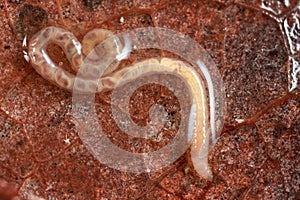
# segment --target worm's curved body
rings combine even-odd
[[[91,31],[84,37],[81,45],[74,35],[68,31],[61,28],[53,27],[47,27],[39,32],[30,40],[29,47],[29,54],[30,60],[34,68],[41,76],[64,89],[86,93],[99,92],[106,90],[112,90],[121,82],[131,81],[148,73],[174,73],[183,78],[187,84],[192,98],[192,105],[190,109],[188,129],[188,133],[191,146],[191,156],[194,167],[199,174],[208,179],[212,178],[211,172],[208,165],[207,156],[210,140],[214,143],[216,138],[216,133],[221,127],[216,127],[215,101],[217,96],[221,106],[218,114],[222,124],[222,119],[224,112],[222,109],[223,91],[218,93],[210,75],[211,72],[216,72],[216,79],[220,78],[213,64],[210,69],[206,68],[207,64],[211,64],[204,51],[197,43],[181,34],[161,28],[143,28],[130,31],[121,36],[123,37],[123,44],[120,40],[120,37],[113,37],[110,31],[102,29],[96,29]],[[117,160],[128,158],[122,162],[135,162],[140,167],[132,168],[124,167],[117,165],[114,159],[110,156],[102,153],[111,150],[106,147],[111,147],[115,152],[119,150],[103,137],[97,141],[104,145],[89,148],[94,155],[106,164],[120,170],[136,172],[152,170],[157,168],[151,166],[142,166],[146,156],[152,162],[162,154],[146,154],[133,155],[123,151],[122,150]],[[128,57],[132,49],[146,49],[148,48],[156,48],[169,51],[181,56],[187,60],[191,59],[194,64],[199,67],[203,74],[201,77],[196,70],[185,62],[179,60],[167,58],[151,58],[116,71],[119,61]],[[62,69],[55,63],[51,59],[47,53],[47,46],[51,43],[59,45],[65,53],[75,73],[78,72],[77,76]],[[91,134],[85,133],[81,133],[81,139],[89,146],[91,146]],[[187,48],[197,51],[189,55],[186,54]],[[174,160],[166,160],[167,164],[171,164]],[[161,167],[166,166],[158,162],[157,166]],[[96,141],[97,135],[95,135],[93,143]],[[199,59],[199,53],[204,55]],[[204,59],[205,64],[199,60]],[[180,153],[184,153],[184,147]],[[206,93],[208,87],[209,95]],[[221,82],[218,86],[222,86]]]
[[[95,29],[87,33],[83,39],[82,45],[72,33],[64,29],[50,26],[44,29],[34,35],[29,44],[28,54],[32,65],[39,74],[46,79],[62,88],[71,91],[73,88],[76,74],[82,64],[88,64],[92,65],[93,62],[99,62],[98,58],[100,57],[104,58],[114,56],[117,52],[115,51],[122,48],[121,43],[117,40],[110,45],[106,45],[106,49],[100,49],[106,52],[95,51],[89,55],[90,63],[83,63],[83,60],[99,43],[112,35],[110,31],[103,29]],[[73,74],[64,70],[51,60],[47,53],[47,46],[52,43],[59,45],[65,53],[75,74]],[[104,90],[110,89],[114,86],[105,83],[110,83],[110,77],[102,78],[97,91],[100,92]],[[82,80],[83,85],[82,88],[82,92],[89,92],[89,85],[94,84],[87,80]],[[114,63],[108,70],[104,72],[104,76],[115,70],[119,63]],[[86,73],[93,73],[93,69],[91,66],[91,71]],[[95,67],[94,70],[98,70]]]

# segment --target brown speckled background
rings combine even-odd
[[[170,1],[118,0],[114,1],[98,0],[41,0],[0,0],[0,168],[0,199],[32,199],[173,199],[300,199],[300,102],[299,87],[290,92],[292,68],[298,68],[292,61],[300,62],[300,51],[296,48],[300,43],[300,26],[295,19],[300,20],[300,9],[298,0],[204,0]],[[92,157],[79,139],[70,113],[72,94],[62,90],[40,77],[23,58],[22,40],[25,35],[31,36],[39,30],[50,25],[59,26],[69,30],[80,39],[92,28],[105,28],[117,33],[137,27],[153,26],[170,28],[187,34],[202,45],[213,59],[222,75],[226,89],[227,111],[225,125],[221,137],[209,156],[214,178],[212,182],[207,181],[197,175],[193,168],[188,152],[179,158],[173,165],[154,172],[137,175],[118,171],[107,167]],[[140,102],[145,101],[145,108],[154,100],[163,103],[168,101],[167,107],[177,103],[175,98],[160,98],[161,94],[168,94],[167,89],[149,85],[138,92],[146,97],[142,99],[133,96],[132,108],[136,122],[145,123],[145,112],[134,112],[134,108],[141,108]],[[111,139],[124,148],[130,148],[128,144],[123,144],[117,127],[111,118],[110,101],[110,92],[100,95],[97,104],[99,110],[99,118]],[[63,62],[67,67],[67,61],[62,51],[51,51],[50,56],[57,62]],[[156,145],[164,145],[173,136],[171,130],[164,135],[170,136]],[[287,34],[284,23],[289,27],[294,27],[293,34]],[[151,57],[153,52],[141,53],[142,57]],[[119,21],[122,16],[125,22]],[[173,119],[176,123],[176,113]],[[158,148],[151,143],[152,148]]]

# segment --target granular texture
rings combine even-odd
[[[299,91],[300,57],[299,4],[297,0],[284,1],[278,0],[206,0],[202,1],[192,0],[181,1],[157,0],[119,0],[115,1],[87,0],[82,1],[62,0],[1,0],[0,5],[0,178],[0,199],[12,199],[17,196],[22,199],[181,199],[300,199],[300,137],[300,98]],[[227,111],[224,127],[221,136],[208,157],[213,173],[213,180],[209,182],[196,174],[188,151],[172,165],[156,171],[137,175],[118,171],[105,166],[93,157],[82,143],[75,128],[71,112],[72,94],[53,85],[36,73],[23,57],[22,41],[25,36],[30,38],[39,30],[50,25],[64,28],[71,31],[80,41],[89,30],[96,28],[105,28],[117,33],[139,27],[153,26],[170,28],[188,35],[204,47],[216,64],[223,78],[226,90]],[[172,122],[164,133],[146,144],[154,150],[172,140],[179,116],[176,112],[176,98],[165,96],[170,92],[165,88],[151,85],[146,86],[135,92],[130,105],[136,123],[145,124],[149,117],[145,108],[149,108],[154,99],[175,112],[170,114]],[[100,122],[109,138],[124,149],[131,150],[147,151],[147,145],[138,146],[136,142],[128,143],[111,117],[110,98],[112,92],[107,92],[96,97],[96,108]],[[130,62],[154,55],[168,53],[153,49],[131,56]],[[54,46],[57,51],[48,54],[63,65],[67,65],[66,55]]]

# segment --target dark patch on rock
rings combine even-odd
[[[48,21],[48,16],[46,11],[40,7],[39,7],[26,4],[25,5],[21,7],[18,20],[15,23],[15,27],[18,38],[23,39],[25,35],[27,35],[31,36],[44,27],[45,25]]]
[[[103,0],[84,0],[84,5],[89,8],[94,10],[98,8],[102,1]]]

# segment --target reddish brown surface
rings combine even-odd
[[[275,17],[276,12],[279,16],[290,15],[300,11],[294,8],[298,1],[291,1],[291,7],[284,7],[282,1],[269,1],[275,13],[267,12],[259,8],[261,1],[257,0],[246,1],[242,0],[190,1],[171,3],[167,1],[120,0],[111,2],[98,0],[71,1],[0,0],[0,89],[1,93],[0,132],[0,199],[4,199],[8,190],[14,193],[13,187],[17,189],[20,199],[31,199],[35,196],[47,199],[299,199],[300,187],[300,115],[299,88],[292,93],[288,92],[289,49],[286,40]],[[223,133],[210,155],[210,160],[214,177],[213,181],[209,182],[199,177],[193,169],[188,152],[171,166],[152,173],[136,175],[117,171],[104,166],[91,155],[82,144],[75,129],[70,112],[72,95],[58,88],[42,78],[24,61],[21,48],[22,38],[27,34],[30,38],[35,32],[48,25],[61,26],[71,31],[80,39],[91,29],[96,27],[105,28],[118,32],[138,27],[150,26],[167,27],[189,35],[201,44],[213,58],[222,75],[225,84],[227,97],[227,116]],[[106,93],[99,97],[98,104],[104,129],[114,142],[125,148],[131,148],[121,142],[117,127],[110,117],[110,94]],[[67,62],[63,54],[51,56],[57,61]],[[147,98],[151,99],[153,87],[145,87]],[[136,121],[145,122],[144,113],[136,116]],[[300,52],[296,52],[292,57],[299,58]],[[160,89],[161,93],[166,94],[168,90]],[[120,23],[120,17],[124,17],[124,23]],[[163,100],[175,103],[175,99]],[[68,137],[71,143],[65,142]],[[150,53],[144,56],[152,57]]]

